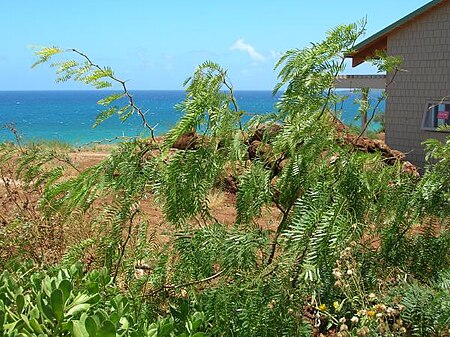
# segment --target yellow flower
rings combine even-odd
[[[371,310],[367,311],[367,315],[371,318],[375,317],[376,313],[374,312],[376,311]]]
[[[334,301],[333,304],[334,309],[337,311],[339,311],[340,306],[338,301]]]
[[[318,307],[320,311],[327,311],[327,309],[328,309],[326,304],[320,304],[322,305],[318,305],[320,306]]]

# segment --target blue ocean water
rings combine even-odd
[[[104,91],[0,91],[0,141],[10,140],[14,138],[13,133],[2,126],[12,123],[25,140],[31,141],[42,140],[56,140],[76,145],[81,145],[90,142],[122,136],[131,137],[142,134],[145,130],[138,116],[133,116],[123,124],[115,115],[96,128],[92,128],[96,115],[103,109],[96,102],[113,92]],[[174,109],[175,104],[180,103],[186,95],[183,91],[133,91],[134,98],[137,105],[146,111],[149,123],[153,125],[157,124],[156,133],[160,135],[166,133],[177,121],[183,115],[178,111]],[[240,109],[255,114],[264,114],[274,111],[278,97],[273,97],[271,91],[236,91],[235,95]],[[357,106],[353,103],[357,95],[350,92],[342,92],[342,95],[348,95],[342,106],[344,111],[343,118],[345,122],[351,124],[357,112]]]

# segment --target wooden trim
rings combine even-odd
[[[335,83],[335,88],[357,89],[362,88],[381,89],[385,89],[386,85],[386,75],[341,75],[336,78]]]
[[[372,43],[366,46],[362,49],[358,50],[351,55],[352,61],[352,66],[355,67],[367,60],[367,59],[374,58],[376,51],[387,51],[387,35],[379,40],[374,41],[374,43]]]

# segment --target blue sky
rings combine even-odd
[[[46,65],[30,70],[30,66],[35,60],[30,46],[59,46],[65,48],[76,48],[86,53],[99,64],[111,66],[118,76],[129,81],[128,86],[132,89],[182,89],[182,81],[191,74],[197,65],[206,60],[216,61],[229,70],[229,75],[236,89],[272,89],[277,80],[273,65],[281,52],[294,48],[302,48],[313,42],[323,39],[327,30],[339,24],[353,22],[366,16],[368,20],[366,37],[374,33],[424,4],[428,0],[317,0],[313,1],[289,0],[189,0],[120,0],[79,0],[75,1],[35,0],[0,0],[0,23],[1,33],[0,54],[0,90],[52,90],[87,89],[79,83],[56,84],[54,72]],[[366,65],[353,69],[348,66],[346,73],[367,73],[374,71]]]

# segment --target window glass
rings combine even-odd
[[[434,130],[444,125],[450,126],[450,102],[437,102],[435,103],[429,103],[426,110],[424,114],[423,123],[422,127],[425,129]]]

